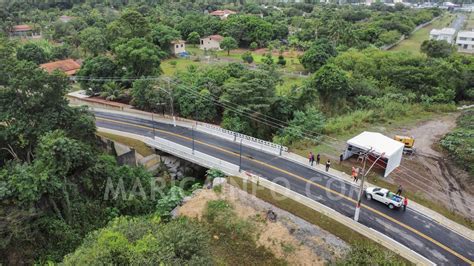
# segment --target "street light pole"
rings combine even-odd
[[[194,126],[192,126],[191,130],[192,128],[192,153],[194,154],[195,147],[195,143],[194,130]]]
[[[361,183],[359,191],[358,198],[357,202],[354,216],[354,220],[357,222],[359,218],[360,213],[361,201],[362,196],[364,188],[365,187],[363,187],[366,175],[369,173],[372,168],[376,163],[384,154],[383,152],[379,157],[376,158],[376,159],[372,164],[370,168],[365,172],[366,161],[369,153],[372,149],[371,149],[364,155],[363,170],[363,174]]]
[[[170,96],[171,104],[171,112],[173,119],[173,124],[175,128],[176,126],[176,119],[174,113],[174,104],[173,95],[171,91],[170,80],[171,79],[167,79],[168,85],[168,92]]]
[[[240,141],[239,161],[239,172],[241,172],[242,158],[242,137]]]
[[[151,116],[152,114],[152,120],[153,134],[153,138],[155,141],[156,136],[155,132],[155,128],[154,117],[154,113],[152,112]]]

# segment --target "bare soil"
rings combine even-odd
[[[201,190],[188,200],[177,210],[177,214],[200,219],[208,201],[220,199],[224,199],[230,202],[239,218],[245,219],[251,221],[255,225],[256,231],[256,241],[258,245],[264,246],[278,258],[286,260],[289,265],[323,265],[333,262],[342,257],[349,251],[349,246],[344,241],[314,225],[307,222],[285,211],[279,209],[247,193],[232,186],[225,184],[222,189],[222,192],[217,193],[212,190]],[[268,210],[273,210],[277,216],[277,222],[272,222],[266,219],[266,214]]]
[[[463,215],[470,219],[474,219],[474,213],[471,206],[474,201],[474,185],[469,183],[469,174],[458,167],[454,163],[438,146],[439,140],[446,134],[453,130],[456,125],[456,119],[460,113],[454,113],[421,123],[412,128],[405,128],[399,129],[393,134],[399,134],[411,136],[415,138],[415,146],[416,151],[413,156],[404,156],[401,167],[395,171],[391,178],[393,183],[400,184],[409,190],[418,192],[429,199],[440,202],[453,211]]]

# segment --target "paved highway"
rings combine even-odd
[[[446,228],[425,216],[409,208],[404,212],[397,210],[389,210],[385,205],[363,199],[360,222],[365,225],[385,234],[439,265],[474,265],[474,242]],[[357,189],[351,184],[337,180],[325,174],[277,156],[252,149],[244,146],[242,150],[242,170],[249,171],[281,185],[285,184],[281,179],[288,180],[287,188],[313,199],[349,217],[353,217]],[[115,113],[96,112],[96,126],[145,136],[153,137],[153,126],[152,121]],[[239,164],[239,145],[240,144],[199,132],[194,132],[196,150],[237,165]],[[192,147],[192,133],[190,129],[183,127],[177,127],[154,121],[155,132],[157,136],[187,147]]]

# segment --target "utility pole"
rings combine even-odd
[[[366,152],[364,156],[363,167],[362,173],[363,173],[362,179],[359,191],[358,198],[355,211],[354,219],[357,223],[360,214],[361,200],[364,189],[364,183],[366,175],[369,173],[372,168],[376,163],[384,154],[383,152],[379,157],[376,158],[376,159],[372,164],[370,168],[369,168],[366,173],[365,170],[366,162],[368,155],[372,149],[370,149],[370,150]]]
[[[239,172],[241,172],[242,158],[242,139],[241,137],[240,143],[240,147],[239,151],[240,149],[239,156]]]

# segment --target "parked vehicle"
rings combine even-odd
[[[391,209],[398,208],[402,206],[403,204],[403,197],[399,196],[394,193],[389,191],[388,189],[376,187],[370,187],[365,190],[366,199],[371,200],[375,200],[380,202],[386,205]]]

